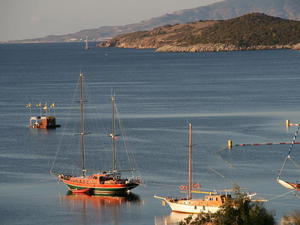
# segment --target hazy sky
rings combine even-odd
[[[40,37],[52,34],[63,34],[75,32],[83,29],[96,28],[101,26],[118,25],[123,25],[138,22],[178,10],[192,8],[216,2],[221,0],[105,0],[17,0],[0,0],[0,41],[13,40]]]

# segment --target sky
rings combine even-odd
[[[85,29],[96,28],[102,26],[123,25],[142,21],[168,13],[183,9],[187,9],[210,4],[222,0],[105,0],[17,0],[0,0],[0,41],[17,40],[41,37],[54,34],[58,35],[76,32]]]

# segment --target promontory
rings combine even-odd
[[[120,35],[99,44],[99,47],[141,48],[153,48],[160,52],[188,52],[211,51],[226,51],[243,50],[266,49],[284,49],[299,48],[300,38],[300,21],[290,20],[270,16],[260,13],[252,13],[239,17],[226,20],[220,20],[200,21],[183,24],[167,25],[155,28],[149,31],[141,31]]]

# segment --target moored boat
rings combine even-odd
[[[30,117],[29,126],[30,128],[45,129],[51,129],[56,128],[61,126],[59,125],[57,125],[56,122],[56,118],[53,116],[32,116],[34,117]]]
[[[288,189],[294,190],[296,191],[300,191],[300,183],[294,183],[285,181],[281,179],[277,179],[277,182],[283,186],[284,187]]]
[[[282,174],[285,168],[288,161],[288,160],[291,161],[294,166],[295,166],[298,170],[299,166],[294,160],[291,155],[292,151],[293,148],[295,143],[296,143],[296,139],[298,135],[300,126],[298,126],[293,138],[292,143],[290,144],[288,153],[285,159],[277,177],[277,183],[278,183],[284,187],[288,189],[294,190],[296,191],[300,191],[300,185],[299,181],[293,182],[289,182],[282,179],[281,180]]]
[[[210,195],[205,195],[204,198],[200,199],[191,199],[185,198],[181,199],[173,198],[168,198],[156,196],[154,197],[164,201],[170,206],[171,210],[175,212],[188,213],[200,213],[205,212],[205,213],[209,212],[214,213],[218,211],[225,202],[229,199],[231,199],[231,195],[212,194]]]
[[[56,119],[55,116],[51,115],[51,112],[54,112],[55,107],[55,103],[52,103],[52,104],[48,106],[46,102],[44,106],[42,106],[42,103],[39,103],[35,105],[34,105],[30,103],[26,104],[26,106],[30,111],[29,127],[31,128],[42,129],[53,129],[61,126],[56,123]],[[40,115],[38,116],[33,116],[34,114],[32,116],[32,108],[34,108],[38,110]]]
[[[192,187],[194,186],[192,182],[192,125],[193,124],[189,123],[188,128],[189,132],[188,145],[189,158],[188,163],[188,178],[187,193],[187,197],[182,199],[168,197],[154,196],[155,198],[160,199],[164,202],[168,204],[172,211],[176,212],[187,213],[196,213],[209,212],[214,213],[221,209],[222,205],[228,200],[232,199],[231,195],[227,194],[219,194],[214,192],[208,193],[210,194],[205,194],[203,198],[192,198]]]
[[[117,195],[121,194],[126,193],[130,190],[138,186],[141,182],[140,177],[122,178],[121,173],[122,171],[117,168],[116,155],[116,143],[117,138],[115,120],[116,107],[115,96],[112,96],[112,131],[110,135],[112,142],[112,153],[113,157],[112,164],[112,169],[89,175],[87,173],[85,158],[86,151],[85,150],[85,142],[84,137],[88,134],[85,129],[84,114],[84,105],[85,101],[84,97],[83,88],[84,75],[80,73],[80,129],[79,133],[80,139],[81,166],[81,175],[77,176],[61,173],[57,175],[60,181],[67,185],[69,190],[74,193],[85,193],[105,195]],[[133,169],[126,171],[133,171]]]
[[[58,175],[60,181],[61,181],[67,185],[69,190],[74,193],[85,193],[110,195],[115,194],[123,194],[136,187],[140,184],[140,180],[137,178],[129,179],[127,178],[123,179],[115,173],[105,173],[101,174],[97,173],[98,174],[93,174],[89,176],[70,176],[62,174]]]

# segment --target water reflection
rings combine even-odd
[[[171,212],[170,214],[157,217],[155,217],[155,225],[179,225],[177,224],[181,221],[184,221],[184,219],[190,216],[192,216],[194,218],[198,215],[196,214],[191,214],[183,213]]]
[[[135,194],[118,195],[110,196],[97,195],[81,194],[73,194],[69,191],[66,196],[60,196],[60,201],[62,206],[67,206],[70,211],[79,216],[80,224],[86,224],[97,223],[101,224],[105,223],[114,224],[121,224],[118,222],[122,221],[122,218],[130,215],[130,211],[135,211],[136,208],[140,208],[142,203],[139,196]]]
[[[52,132],[56,130],[54,129],[40,129],[32,128],[28,127],[29,131],[29,134],[32,135],[47,135]]]

